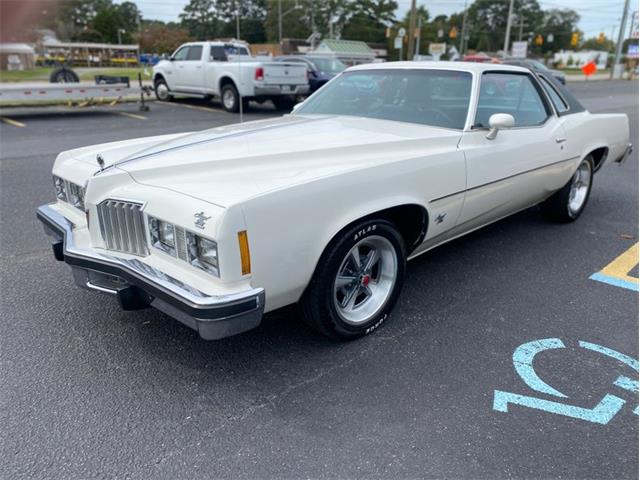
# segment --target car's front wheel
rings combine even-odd
[[[589,198],[592,186],[594,163],[593,157],[590,155],[583,159],[573,176],[562,189],[557,192],[540,205],[544,214],[554,220],[562,222],[572,222],[578,218],[585,208]]]
[[[169,88],[166,82],[163,78],[158,78],[154,83],[154,88],[155,94],[157,99],[161,101],[170,101],[174,98],[170,93]]]
[[[309,324],[321,333],[332,338],[352,339],[368,334],[377,328],[387,319],[397,300],[402,287],[406,265],[406,253],[403,239],[394,225],[386,220],[368,220],[359,223],[345,230],[336,237],[326,249],[319,262],[313,277],[302,298],[301,305],[305,318]]]

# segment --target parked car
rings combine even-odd
[[[503,61],[504,64],[521,66],[527,68],[536,72],[546,72],[551,73],[562,85],[566,84],[566,77],[564,73],[558,70],[550,69],[542,63],[533,59],[509,58]]]
[[[169,59],[160,61],[153,69],[153,79],[156,96],[161,100],[171,100],[174,95],[181,94],[220,98],[223,106],[229,112],[239,111],[241,97],[245,107],[251,99],[261,103],[268,100],[272,101],[277,109],[290,110],[294,104],[296,96],[308,93],[309,87],[305,66],[295,63],[267,61],[259,61],[251,57],[247,47],[244,43],[217,42],[192,42],[180,46]]]
[[[608,163],[624,161],[630,153],[628,116],[621,114],[593,114],[585,110],[568,91],[522,67],[448,62],[403,62],[354,66],[299,105],[291,115],[206,130],[122,141],[65,151],[58,156],[53,167],[56,202],[41,206],[36,213],[53,239],[54,256],[70,265],[77,285],[116,296],[125,310],[155,307],[196,330],[205,339],[221,338],[257,327],[264,313],[299,301],[306,320],[322,334],[349,340],[372,332],[387,320],[402,289],[406,262],[442,244],[535,204],[555,221],[570,222],[579,218],[587,203],[596,172]],[[435,278],[428,291],[439,288]]]
[[[327,56],[301,55],[289,55],[287,56],[281,56],[276,58],[277,61],[303,63],[307,66],[309,82],[310,93],[314,92],[338,74],[345,70],[347,66],[337,58]]]

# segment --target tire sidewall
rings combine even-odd
[[[168,93],[167,94],[165,98],[161,98],[160,94],[158,92],[158,88],[160,85],[164,85],[167,89],[167,93],[169,90],[168,85],[165,80],[161,78],[161,79],[156,80],[154,84],[154,91],[157,99],[161,101],[168,101],[171,99],[171,95]]]
[[[594,164],[593,158],[590,154],[582,160],[578,166],[577,171],[583,163],[588,162],[590,169],[590,180],[588,190],[585,198],[583,203],[580,208],[577,212],[573,212],[570,208],[570,201],[569,203],[571,187],[573,180],[573,174],[566,187],[566,202],[565,206],[567,215],[570,219],[575,220],[581,215],[585,208],[589,200],[593,184]]]
[[[373,220],[364,222],[344,232],[332,246],[331,252],[321,272],[320,285],[323,291],[321,298],[324,313],[328,316],[336,333],[343,338],[354,338],[369,334],[376,330],[386,321],[398,298],[402,288],[406,265],[406,257],[404,241],[394,226],[390,222],[383,220]],[[395,282],[386,302],[370,320],[360,325],[350,324],[343,320],[337,309],[334,300],[334,284],[337,273],[345,257],[356,244],[371,236],[381,236],[390,241],[396,253],[397,271]]]
[[[237,90],[232,84],[227,84],[222,88],[221,93],[220,100],[222,104],[224,110],[231,113],[236,113],[239,109],[239,95]],[[231,91],[234,97],[234,103],[233,108],[227,108],[224,101],[225,91]]]

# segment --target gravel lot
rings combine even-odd
[[[638,293],[588,279],[638,241],[638,82],[590,82],[570,85],[592,112],[621,112],[629,114],[635,154],[623,167],[611,166],[596,175],[590,204],[578,222],[568,225],[550,224],[533,208],[423,255],[409,264],[406,286],[392,319],[376,334],[352,343],[332,343],[307,330],[292,308],[273,313],[254,331],[217,342],[204,342],[194,332],[154,310],[122,313],[112,299],[74,287],[68,267],[55,261],[35,216],[36,206],[53,200],[51,168],[57,152],[78,146],[163,133],[197,130],[238,120],[216,106],[196,101],[151,105],[150,112],[139,113],[133,105],[73,111],[57,108],[0,112],[15,123],[0,123],[0,242],[2,294],[0,333],[0,478],[323,478],[638,478],[638,417],[632,413],[638,395],[612,385],[618,376],[638,374],[610,357],[578,347],[578,341],[592,342],[638,359]],[[522,406],[510,406],[507,414],[493,409],[494,389],[591,409],[608,393],[628,402],[606,425]],[[534,366],[539,377],[567,395],[567,400],[535,392],[524,384],[514,369],[512,352],[523,343],[550,338],[562,339],[567,348],[541,354]],[[255,108],[245,118],[263,118],[277,113],[270,108]]]

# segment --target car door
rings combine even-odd
[[[179,70],[179,74],[182,84],[182,90],[188,92],[199,93],[203,93],[204,83],[204,73],[202,57],[203,53],[203,45],[191,45],[184,61],[182,61]]]
[[[529,73],[499,71],[487,71],[481,76],[473,126],[470,130],[463,133],[460,145],[465,155],[467,168],[467,191],[458,224],[469,229],[475,228],[525,208],[541,201],[562,186],[561,180],[568,178],[572,165],[565,150],[565,132],[536,79]],[[514,128],[500,130],[494,139],[487,138],[490,116],[498,113],[507,113],[514,117]]]
[[[181,47],[175,52],[171,58],[172,67],[168,81],[171,90],[178,91],[184,91],[184,83],[185,79],[182,74],[184,70],[184,66],[191,47],[187,45]]]

